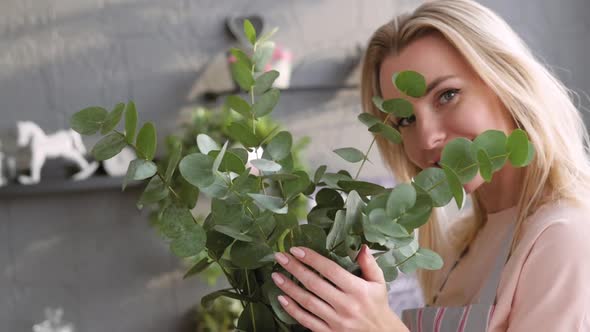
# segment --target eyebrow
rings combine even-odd
[[[441,83],[446,80],[456,77],[455,75],[445,75],[447,76],[442,76],[437,78],[433,81],[427,86],[425,95],[427,95],[435,88]]]

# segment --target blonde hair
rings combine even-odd
[[[363,110],[384,119],[384,115],[372,103],[372,96],[380,96],[379,75],[380,65],[387,56],[399,54],[402,49],[425,34],[438,33],[457,49],[480,77],[493,91],[511,114],[518,127],[526,131],[536,151],[535,158],[525,171],[525,176],[517,207],[516,233],[511,249],[516,245],[524,219],[547,201],[568,199],[581,204],[580,191],[590,188],[590,167],[587,150],[589,140],[587,131],[578,110],[572,101],[570,91],[536,59],[525,44],[503,19],[490,10],[472,0],[439,0],[422,4],[412,13],[399,16],[379,28],[370,39],[363,62],[361,89]],[[444,257],[453,257],[469,243],[482,223],[486,213],[480,207],[476,193],[470,196],[474,204],[471,218],[454,223],[456,227],[446,230],[440,220],[439,211],[435,211],[428,222],[418,230],[420,246],[439,252]],[[406,158],[402,145],[395,145],[378,135],[377,142],[383,159],[399,181],[407,182],[421,170]],[[440,271],[419,270],[418,277],[427,304],[432,304],[432,299],[439,286]]]

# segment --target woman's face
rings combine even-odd
[[[463,137],[472,140],[480,134],[489,129],[501,130],[508,134],[516,127],[509,113],[491,89],[483,82],[457,50],[440,35],[435,34],[422,37],[409,44],[400,54],[386,57],[380,67],[380,82],[382,99],[405,98],[414,105],[414,115],[407,118],[392,118],[393,125],[398,127],[403,139],[403,147],[410,161],[422,169],[430,167],[439,167],[435,164],[440,160],[443,147],[454,138]],[[400,93],[391,81],[393,73],[412,69],[426,78],[427,92],[423,97],[417,98],[408,97]],[[479,173],[472,181],[464,185],[466,192],[471,193],[484,182]]]

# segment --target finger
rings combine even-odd
[[[330,330],[327,324],[315,316],[309,313],[304,310],[294,301],[286,295],[278,296],[278,300],[285,311],[292,317],[302,325],[313,331],[325,332],[329,332]]]
[[[290,251],[296,258],[317,271],[333,283],[339,288],[345,290],[353,288],[359,285],[359,281],[365,281],[362,279],[357,277],[341,267],[333,261],[323,256],[311,249],[303,247],[292,247]]]
[[[369,252],[368,245],[364,244],[358,256],[357,261],[361,269],[363,276],[364,280],[376,282],[381,284],[385,284],[385,281],[382,269],[378,265],[375,259]]]
[[[275,256],[276,260],[289,272],[294,276],[309,290],[331,305],[337,310],[345,306],[346,300],[345,294],[325,280],[316,273],[308,268],[292,256],[285,253],[276,253]]]
[[[295,284],[295,283],[277,272],[271,274],[271,276],[276,285],[287,295],[297,302],[301,306],[321,319],[329,324],[338,320],[338,316],[334,309],[327,303],[323,301],[313,294]]]

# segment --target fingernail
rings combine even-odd
[[[295,256],[299,258],[303,258],[305,256],[305,252],[301,249],[296,247],[292,247],[291,249],[290,247],[290,252]]]
[[[284,296],[280,295],[277,298],[280,303],[284,306],[287,306],[288,304],[288,302]]]
[[[281,264],[287,264],[289,260],[288,260],[287,256],[279,252],[275,254],[275,259]]]
[[[275,272],[276,273],[272,273],[271,276],[275,283],[279,285],[282,285],[284,282],[284,280],[282,276]]]

